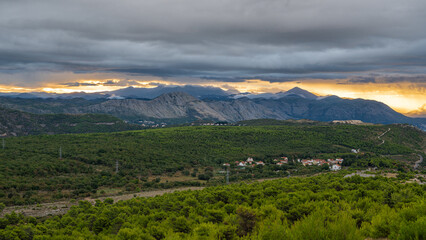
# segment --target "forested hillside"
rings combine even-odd
[[[375,167],[408,170],[411,165],[392,160],[381,155],[407,155],[420,151],[425,145],[425,133],[406,125],[370,126],[339,125],[331,126],[308,126],[304,125],[282,126],[229,126],[183,127],[125,132],[120,133],[47,135],[10,138],[5,139],[5,148],[0,150],[0,183],[0,201],[8,205],[27,204],[66,198],[76,198],[120,188],[129,191],[137,191],[142,189],[171,187],[185,185],[198,185],[218,181],[223,182],[223,177],[216,176],[217,169],[222,169],[222,164],[245,160],[249,157],[269,163],[274,158],[287,155],[290,159],[322,157],[345,158],[344,166],[358,168]],[[324,170],[320,168],[306,168],[296,163],[282,168],[271,165],[261,166],[244,170],[235,169],[231,173],[231,181],[248,178],[260,178],[314,173]],[[396,134],[382,137],[387,140],[383,145],[377,136],[389,129]],[[362,154],[351,153],[352,148],[361,149]],[[168,179],[176,176],[183,176],[180,180]],[[115,171],[118,162],[118,172]],[[59,153],[60,148],[62,159]]]
[[[379,177],[373,178],[363,178],[358,176],[345,178],[338,174],[328,174],[322,176],[303,178],[293,178],[250,184],[237,184],[226,186],[212,187],[199,191],[190,191],[168,194],[152,198],[140,198],[114,203],[110,200],[99,201],[93,206],[88,202],[81,202],[63,216],[58,216],[39,221],[34,218],[11,214],[0,220],[0,239],[219,239],[294,239],[307,240],[330,239],[422,239],[426,239],[426,218],[425,185],[400,183],[397,179]]]
[[[128,124],[118,118],[104,114],[34,114],[0,107],[0,135],[5,136],[16,136],[42,134],[82,133],[99,132],[110,132],[141,129],[143,128],[137,125]]]

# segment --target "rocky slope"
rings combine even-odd
[[[186,93],[178,92],[167,93],[151,100],[129,99],[117,99],[113,100],[101,99],[94,100],[76,99],[20,99],[0,98],[0,105],[35,113],[98,113],[109,114],[129,121],[146,120],[174,123],[183,123],[201,119],[233,122],[237,121],[263,118],[278,119],[308,119],[321,121],[344,120],[359,120],[369,123],[408,123],[426,129],[426,118],[410,118],[394,111],[386,105],[377,101],[358,99],[344,99],[334,96],[323,98],[318,98],[301,89],[296,89],[292,93],[288,93],[278,99],[272,98],[258,98],[250,99],[245,97],[236,99],[218,100],[200,100]]]

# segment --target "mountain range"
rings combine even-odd
[[[9,93],[0,93],[0,96],[15,98],[22,98],[29,99],[42,98],[46,99],[49,98],[64,99],[83,98],[88,100],[97,99],[123,99],[127,98],[144,99],[153,99],[163,94],[175,92],[183,92],[200,99],[205,99],[209,98],[214,99],[221,99],[230,97],[232,98],[233,94],[216,87],[189,85],[180,86],[168,85],[161,85],[151,88],[141,88],[129,87],[113,91],[100,92],[96,93],[77,92],[73,93],[62,93],[64,94],[56,93],[40,92],[18,93],[13,92]]]
[[[295,88],[289,91],[262,97],[227,95],[225,91],[218,91],[216,95],[209,94],[209,97],[203,98],[199,96],[207,96],[207,94],[199,94],[195,97],[185,92],[176,91],[164,93],[152,99],[139,99],[135,98],[115,99],[101,98],[93,99],[75,98],[71,99],[51,98],[24,98],[0,97],[0,105],[6,108],[17,109],[22,111],[41,114],[56,113],[81,114],[86,113],[108,114],[131,122],[148,121],[171,123],[186,123],[198,120],[207,120],[233,122],[245,120],[266,118],[271,119],[308,119],[320,121],[347,120],[360,120],[364,122],[385,124],[396,123],[408,123],[426,130],[426,118],[411,118],[400,114],[381,102],[361,99],[345,99],[335,96],[319,97],[309,92],[299,88]],[[115,93],[120,94],[132,92],[136,94],[141,89],[131,89],[127,88]],[[189,88],[184,88],[188,90],[196,90]]]
[[[268,98],[277,99],[291,94],[295,94],[310,99],[316,99],[318,96],[297,87],[285,92],[256,94],[245,92],[247,93],[243,93],[232,91],[225,91],[221,88],[208,86],[184,85],[185,86],[164,85],[160,85],[152,88],[141,88],[129,87],[113,91],[93,93],[80,92],[59,94],[57,93],[39,92],[19,93],[0,93],[0,97],[22,98],[27,99],[43,98],[46,99],[48,98],[63,99],[83,98],[88,100],[99,99],[126,99],[130,98],[135,99],[153,99],[167,93],[180,92],[186,93],[199,99],[212,99],[216,100],[235,99],[245,97],[252,99],[257,98]]]

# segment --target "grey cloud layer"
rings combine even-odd
[[[179,1],[165,0],[148,1],[132,0],[77,0],[69,1],[47,0],[30,1],[18,0],[2,0],[0,4],[0,71],[12,73],[16,71],[64,71],[85,72],[108,71],[171,77],[180,76],[214,78],[262,76],[278,78],[286,76],[374,71],[382,72],[393,71],[410,72],[414,67],[416,73],[425,73],[426,57],[426,33],[423,29],[426,24],[426,0],[364,0],[352,1],[330,0],[279,1],[235,0],[229,1],[183,0]]]

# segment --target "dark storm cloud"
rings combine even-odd
[[[80,83],[78,82],[72,82],[68,83],[63,83],[62,85],[70,87],[76,87],[80,86]]]
[[[105,79],[107,80],[96,82],[97,83],[87,82],[70,82],[62,83],[59,85],[70,87],[90,86],[133,86],[142,85],[138,82],[133,80],[127,79]],[[153,85],[157,83],[152,83]]]
[[[103,85],[107,85],[112,86],[121,84],[117,81],[109,80],[108,80],[107,81],[103,83]]]
[[[148,1],[132,0],[78,0],[68,1],[46,0],[32,1],[28,0],[4,1],[0,3],[0,72],[29,71],[117,72],[133,75],[151,75],[163,77],[196,77],[236,81],[240,79],[257,77],[280,81],[297,78],[370,71],[388,72],[390,68],[403,72],[415,66],[420,71],[425,71],[426,59],[426,31],[422,30],[426,22],[426,0],[382,0],[370,1],[366,0],[352,1],[331,0],[279,1],[236,0],[230,1],[183,0],[179,1],[165,0]],[[30,76],[26,81],[32,81]]]
[[[376,83],[376,78],[374,77],[366,77],[358,76],[348,80],[349,83]]]
[[[63,83],[62,85],[70,87],[86,86],[98,86],[98,84],[92,83],[88,83],[82,82],[84,83],[76,82],[71,82],[67,83]]]
[[[412,75],[414,74],[406,75],[408,74],[403,75],[399,74],[395,75],[389,75],[383,74],[385,75],[377,74],[370,74],[366,76],[357,76],[349,77],[347,81],[339,83],[342,84],[354,84],[352,83],[358,84],[379,83],[400,83],[404,82],[426,84],[426,75]]]
[[[409,82],[416,83],[422,83],[426,84],[426,75],[421,75],[417,76],[384,76],[382,77],[382,81],[388,83]]]

